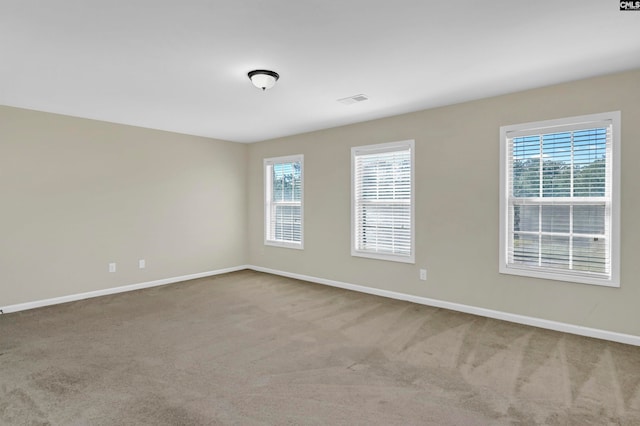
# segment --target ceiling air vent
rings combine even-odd
[[[361,102],[365,101],[369,99],[366,95],[362,94],[358,94],[352,96],[340,99],[338,99],[338,103],[339,102],[346,105],[350,105],[359,102]]]

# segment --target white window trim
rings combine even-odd
[[[621,150],[620,146],[621,124],[621,115],[620,111],[609,112],[513,125],[500,127],[500,196],[499,273],[562,281],[612,287],[620,287],[620,178]],[[533,270],[514,266],[507,263],[508,240],[509,236],[508,203],[509,190],[507,186],[509,149],[508,139],[539,130],[554,132],[560,132],[567,128],[574,128],[584,123],[586,128],[589,123],[599,122],[608,121],[612,122],[611,163],[611,225],[610,232],[611,278],[600,278],[575,275],[570,272]]]
[[[415,159],[415,140],[400,141],[353,147],[351,149],[351,256],[368,258],[387,261],[415,264]],[[365,153],[369,154],[374,153],[391,152],[405,149],[408,147],[411,153],[411,197],[410,201],[411,227],[411,234],[410,255],[406,256],[402,255],[394,255],[375,253],[356,249],[356,235],[357,231],[356,220],[356,211],[355,164],[356,154]]]
[[[304,156],[303,154],[269,158],[263,159],[264,201],[264,245],[287,248],[304,250]],[[269,225],[271,210],[271,196],[272,186],[271,177],[267,175],[267,168],[275,164],[289,162],[301,162],[301,196],[300,205],[301,235],[300,242],[294,242],[268,239],[269,230]]]

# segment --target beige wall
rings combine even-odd
[[[640,336],[640,261],[640,222],[634,220],[640,207],[640,168],[635,164],[640,156],[640,70],[622,73],[322,131],[246,145],[0,106],[0,306],[16,304],[248,264],[480,307]],[[499,127],[503,125],[601,112],[622,110],[622,287],[617,289],[502,275],[498,272],[498,219]],[[350,147],[407,139],[416,140],[416,265],[350,257]],[[292,154],[305,155],[305,250],[296,250],[263,245],[263,158]],[[430,274],[427,282],[418,280],[418,269],[426,266]],[[106,272],[109,261],[118,263],[117,273]],[[143,257],[148,267],[140,271],[136,264]]]
[[[357,124],[254,144],[249,147],[248,179],[249,199],[249,263],[258,266],[518,314],[640,336],[640,260],[640,221],[636,220],[640,207],[640,168],[637,164],[640,150],[640,70],[591,79]],[[609,111],[622,110],[622,259],[621,288],[616,289],[498,274],[499,126],[504,125]],[[416,139],[416,264],[412,265],[350,257],[350,147],[397,140]],[[305,198],[305,247],[302,251],[263,245],[263,158],[304,153]],[[428,268],[429,279],[425,282],[418,279],[418,269]]]
[[[0,106],[0,306],[27,302],[237,266],[246,263],[246,145]],[[108,262],[117,262],[117,273],[107,273]],[[138,259],[146,259],[147,269],[138,269]]]

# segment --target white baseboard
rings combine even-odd
[[[247,269],[311,282],[379,296],[395,299],[487,317],[541,328],[612,341],[631,345],[640,346],[640,336],[625,334],[526,316],[477,307],[434,299],[402,293],[342,282],[251,265],[241,265],[239,266],[158,280],[59,297],[0,307],[0,311],[7,313],[15,312],[68,302],[164,285],[184,281],[238,271]]]
[[[418,296],[347,283],[267,268],[251,265],[247,265],[248,269],[316,283],[400,300],[477,315],[490,318],[542,328],[578,335],[613,341],[631,345],[640,346],[640,336],[625,334],[564,323],[477,307]]]
[[[173,283],[206,277],[248,269],[248,265],[239,266],[193,274],[163,279],[140,283],[93,291],[59,297],[0,307],[0,311],[7,313],[15,312],[42,307],[102,296],[136,290],[165,285]]]

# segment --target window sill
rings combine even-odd
[[[409,256],[389,255],[352,250],[351,255],[352,257],[356,257],[371,258],[371,259],[388,261],[403,263],[415,264],[415,258],[413,255]]]
[[[269,246],[292,249],[303,250],[304,248],[302,243],[289,242],[273,240],[266,240],[264,243],[265,246]]]
[[[501,265],[498,271],[502,274],[523,276],[526,277],[560,281],[581,284],[595,285],[600,286],[616,288],[620,288],[620,281],[613,278],[601,278],[583,275],[573,274],[569,272],[567,273],[558,272],[515,267],[516,266]]]

